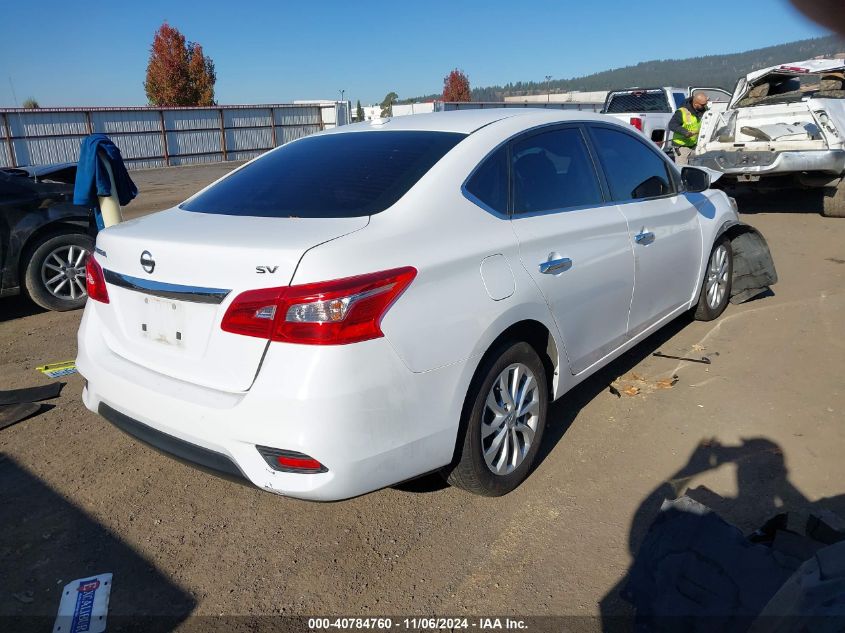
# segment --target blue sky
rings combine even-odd
[[[221,104],[288,102],[295,99],[338,98],[340,88],[348,99],[377,103],[392,89],[402,98],[441,91],[443,77],[456,65],[468,74],[473,87],[532,79],[542,81],[545,75],[567,78],[657,58],[679,58],[744,50],[827,34],[797,14],[785,0],[708,0],[704,2],[605,0],[578,2],[527,0],[452,0],[312,2],[304,1],[239,2],[210,0],[201,3],[149,0],[139,2],[40,0],[34,3],[5,1],[0,9],[0,106],[15,105],[10,77],[18,103],[32,96],[43,106],[100,105],[144,105],[146,101],[142,85],[154,30],[165,20],[196,42],[215,60],[218,77],[216,96]]]

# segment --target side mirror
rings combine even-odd
[[[710,188],[711,180],[709,173],[701,169],[686,166],[681,169],[681,177],[686,193],[697,193],[705,191]]]

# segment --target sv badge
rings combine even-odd
[[[267,273],[272,274],[278,270],[278,266],[256,266],[256,273],[263,274]]]

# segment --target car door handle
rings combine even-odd
[[[543,274],[554,274],[565,271],[572,267],[572,261],[568,258],[560,258],[546,261],[539,264],[539,271]]]
[[[635,236],[636,243],[643,245],[649,245],[655,241],[655,236],[653,232],[641,232]]]

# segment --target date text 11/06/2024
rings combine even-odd
[[[453,618],[421,617],[403,618],[395,620],[391,618],[375,618],[354,617],[350,618],[308,618],[308,631],[315,631],[335,629],[342,630],[390,630],[394,629],[415,631],[442,630],[452,631],[459,630],[478,630],[482,631],[503,630],[527,630],[527,625],[524,620],[509,618],[488,617],[474,618]]]

